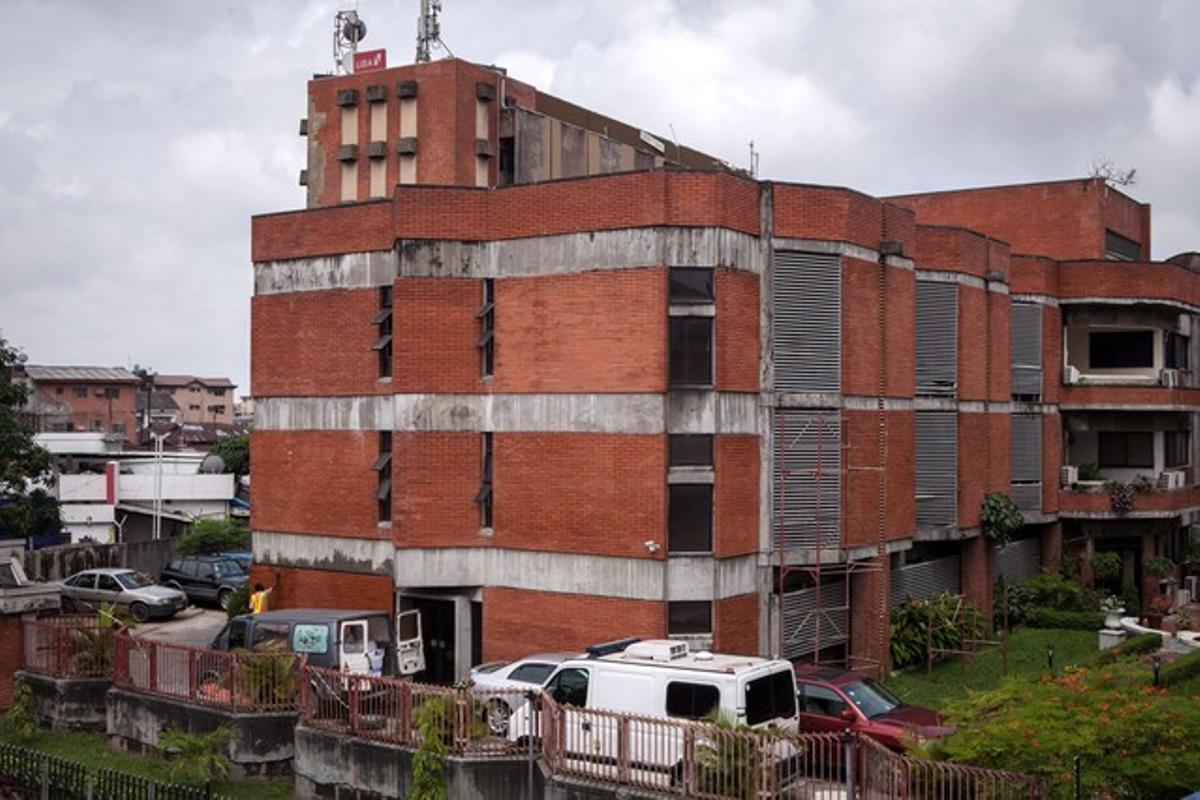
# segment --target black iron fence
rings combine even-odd
[[[48,800],[230,800],[225,796],[213,793],[211,789],[170,783],[109,769],[91,769],[81,763],[50,755],[31,748],[0,744],[0,797],[7,791],[20,798]]]

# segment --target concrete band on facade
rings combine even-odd
[[[1057,298],[1045,295],[1011,292],[1011,298],[1014,303],[1018,302],[1033,303],[1053,308],[1059,307],[1059,302]]]
[[[272,431],[311,430],[384,430],[430,432],[551,432],[661,434],[665,433],[758,434],[761,411],[757,394],[707,391],[679,391],[666,394],[398,394],[338,397],[268,397],[256,399],[256,429]]]
[[[918,267],[915,273],[918,280],[946,283],[952,283],[1000,294],[1009,294],[1010,290],[1007,284],[1001,281],[989,280],[973,275],[961,272],[942,270],[927,269]]]
[[[256,563],[269,566],[338,571],[373,575],[392,574],[398,590],[435,589],[450,586],[490,586],[536,591],[655,601],[674,600],[719,600],[760,591],[759,568],[756,555],[717,559],[709,555],[674,556],[667,558],[629,558],[498,548],[396,548],[391,541],[275,532],[254,531],[254,555]]]
[[[720,228],[673,228],[651,227],[481,242],[434,240],[404,240],[392,250],[255,263],[255,295],[365,288],[389,285],[399,277],[467,278],[526,277],[665,266],[724,267],[762,275],[767,258],[766,245],[756,236]]]
[[[841,255],[862,261],[879,262],[880,252],[869,248],[843,241],[834,241],[794,238],[775,237],[771,241],[772,249],[777,250]],[[914,263],[911,259],[901,256],[888,255],[884,258],[887,266],[910,271],[914,269]]]
[[[1152,297],[1138,297],[1103,296],[1099,297],[1059,297],[1060,306],[1105,304],[1127,306],[1150,305],[1159,305],[1171,307],[1187,313],[1200,314],[1200,306],[1173,299]]]

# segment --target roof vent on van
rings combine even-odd
[[[624,650],[626,657],[639,658],[662,662],[671,661],[686,656],[688,652],[688,645],[685,641],[662,640],[650,640],[632,644]]]
[[[694,659],[697,661],[713,661],[713,656],[712,652],[706,650],[702,650],[693,654]]]

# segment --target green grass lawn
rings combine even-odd
[[[911,667],[885,681],[885,685],[906,702],[939,710],[951,702],[964,698],[969,690],[984,690],[997,686],[1003,678],[1003,656],[998,647],[976,655],[974,667],[954,659],[936,664],[928,678],[923,667]],[[1054,665],[1057,670],[1068,665],[1088,663],[1099,655],[1097,635],[1094,631],[1037,629],[1020,628],[1011,635],[1008,651],[1008,675],[1036,677],[1046,672],[1046,647],[1052,645],[1054,649]]]
[[[140,756],[108,748],[106,738],[97,734],[57,732],[41,730],[29,742],[18,742],[6,735],[0,737],[0,741],[24,746],[81,763],[92,769],[107,768],[165,781],[170,780],[167,764],[163,759],[150,756]],[[216,783],[213,791],[240,800],[286,800],[293,796],[292,781],[275,779]]]

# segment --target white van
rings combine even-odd
[[[684,757],[683,726],[674,723],[703,720],[717,711],[739,725],[762,728],[770,726],[792,734],[799,730],[793,665],[785,660],[689,651],[687,643],[673,640],[633,640],[589,647],[587,656],[562,662],[543,685],[542,691],[563,708],[564,755],[568,761],[588,762],[588,773],[623,761],[637,763],[643,770],[673,777]],[[530,719],[532,709],[528,703],[511,716],[508,734],[510,741],[524,741],[536,721]],[[618,715],[659,718],[630,721],[621,726]]]

